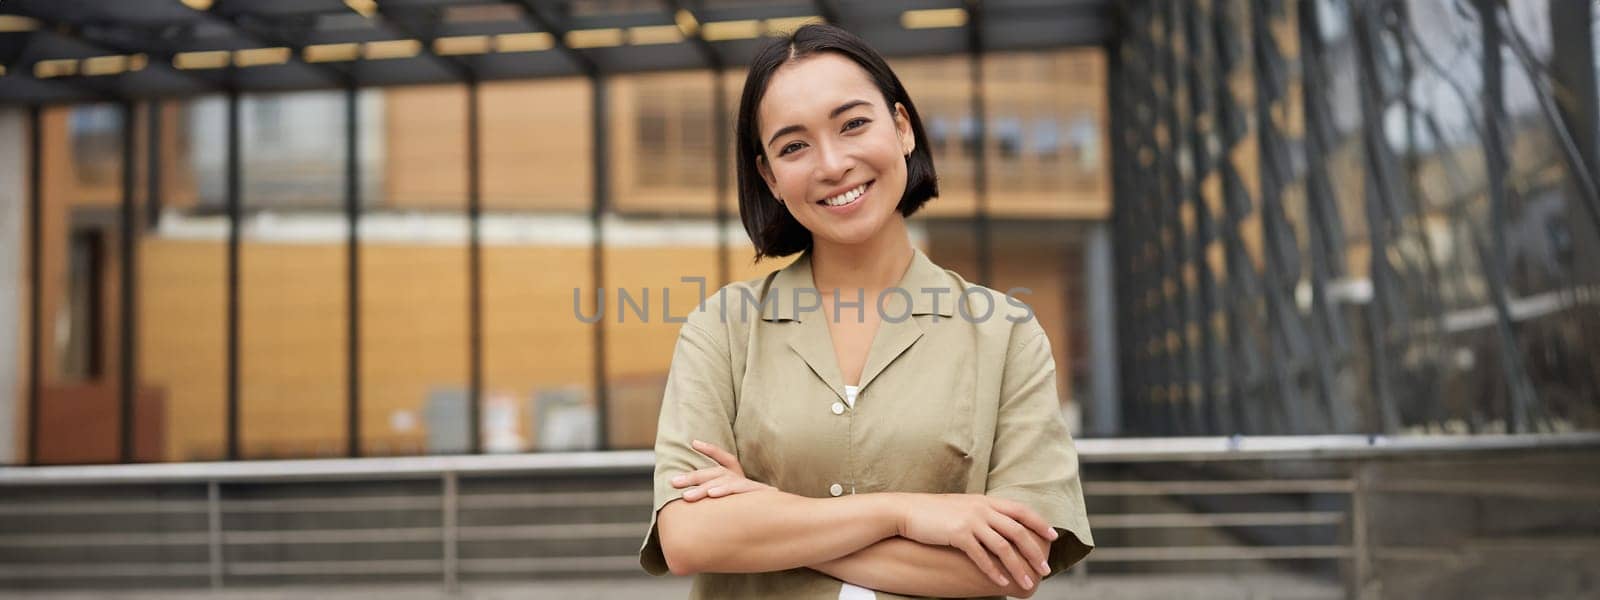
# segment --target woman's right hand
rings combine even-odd
[[[1000,586],[1007,586],[1005,571],[1027,588],[1050,571],[1046,562],[1049,543],[1058,536],[1053,528],[1033,510],[1014,501],[977,494],[905,494],[898,524],[900,536],[925,544],[949,546],[964,551],[980,569]],[[1004,571],[995,564],[994,557],[999,557],[1005,567]]]

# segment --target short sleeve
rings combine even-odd
[[[1002,379],[1000,404],[988,477],[987,495],[1004,498],[1024,504],[1039,513],[1060,535],[1053,541],[1047,560],[1050,570],[1047,578],[1070,567],[1088,555],[1094,545],[1088,523],[1079,472],[1078,456],[1059,406],[1054,359],[1048,338],[1034,319],[1016,324],[1009,344]]]
[[[682,325],[676,344],[662,401],[654,450],[653,507],[649,529],[640,550],[640,564],[650,575],[663,575],[669,571],[660,543],[657,522],[662,508],[668,503],[681,497],[684,490],[673,487],[670,480],[673,476],[716,465],[714,461],[693,449],[691,442],[698,439],[732,451],[736,448],[732,432],[734,394],[726,337],[712,333],[712,327],[697,323],[707,312],[692,312],[688,321]]]

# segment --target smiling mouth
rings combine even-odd
[[[869,181],[836,196],[817,201],[817,204],[833,207],[847,206],[859,200],[875,180]]]

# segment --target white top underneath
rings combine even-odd
[[[872,590],[854,585],[849,583],[843,583],[838,598],[841,600],[876,600],[876,595]],[[859,392],[859,386],[845,385],[845,401],[852,409]]]

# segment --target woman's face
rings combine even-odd
[[[872,239],[890,220],[900,218],[896,208],[905,191],[907,174],[906,157],[914,148],[914,138],[905,109],[898,102],[889,107],[866,71],[848,58],[827,51],[783,66],[773,75],[757,113],[760,141],[765,155],[757,160],[763,177],[775,196],[783,201],[788,211],[812,234],[814,240],[853,245]]]

